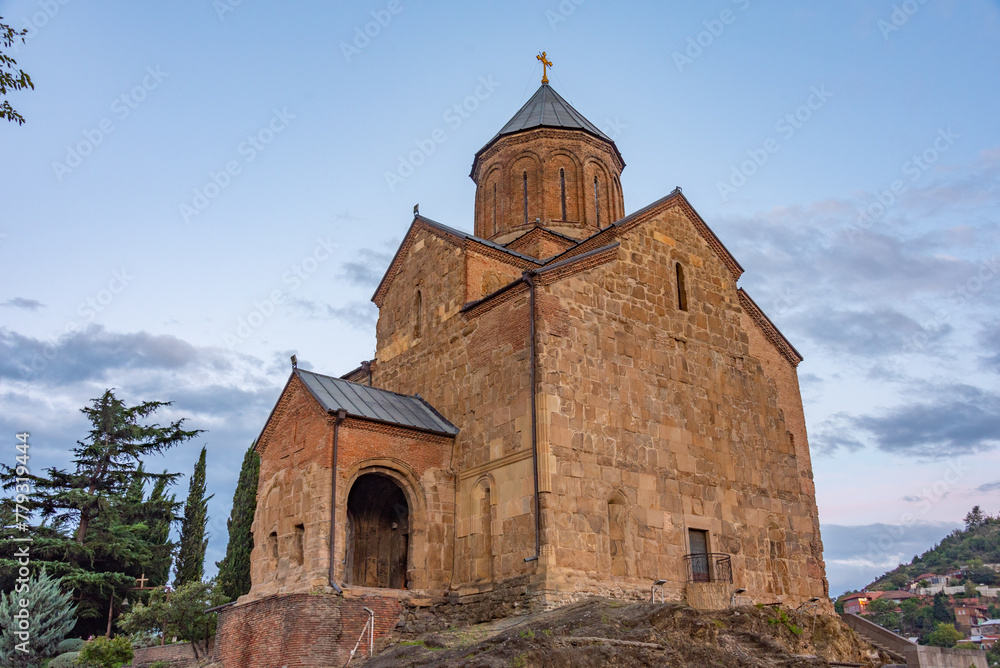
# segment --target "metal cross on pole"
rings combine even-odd
[[[536,56],[536,59],[542,63],[543,67],[543,76],[540,83],[546,84],[550,83],[547,77],[547,67],[553,67],[553,63],[547,59],[546,52],[544,51]]]

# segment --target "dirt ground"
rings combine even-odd
[[[857,636],[835,616],[805,614],[771,607],[749,607],[716,612],[702,612],[674,603],[627,603],[610,599],[593,598],[547,612],[497,620],[487,623],[426,634],[391,645],[368,661],[352,661],[367,668],[429,667],[580,668],[611,666],[647,666],[743,668],[785,667],[796,668],[854,665],[872,668],[892,662]]]

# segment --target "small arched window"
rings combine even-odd
[[[528,180],[527,173],[525,170],[522,174],[523,205],[524,224],[528,224]]]
[[[565,172],[563,168],[560,168],[560,187],[561,209],[561,218],[564,222],[567,218],[566,189]]]
[[[417,289],[414,301],[413,328],[413,336],[416,338],[420,338],[422,331],[422,295],[420,290]]]
[[[271,532],[268,538],[267,545],[267,551],[270,557],[276,560],[278,557],[278,538],[276,532]]]
[[[685,281],[684,271],[682,265],[678,262],[676,265],[676,278],[677,300],[677,305],[679,310],[686,311],[688,310],[688,304]]]

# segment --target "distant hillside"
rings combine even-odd
[[[965,528],[955,530],[931,549],[919,556],[915,556],[909,565],[901,565],[879,577],[864,589],[870,591],[899,589],[918,576],[927,573],[941,574],[966,566],[971,566],[970,575],[977,584],[1000,584],[1000,574],[983,564],[1000,564],[1000,517],[993,517],[984,513],[979,506],[975,506],[965,518]]]

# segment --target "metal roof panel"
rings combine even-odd
[[[329,411],[345,410],[351,416],[448,435],[455,435],[459,430],[419,396],[404,395],[386,390],[307,371],[296,369],[295,373],[324,408]]]

